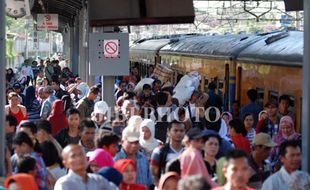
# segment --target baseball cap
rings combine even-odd
[[[94,113],[99,113],[105,115],[107,113],[108,109],[108,104],[104,101],[99,101],[95,103],[94,108]]]
[[[256,134],[256,135],[253,140],[253,143],[251,144],[256,145],[263,145],[268,147],[272,147],[277,146],[277,144],[273,142],[273,141],[270,136],[271,135],[269,135],[265,133],[260,133]]]
[[[197,139],[204,137],[204,135],[206,134],[202,133],[202,130],[198,128],[192,128],[187,132],[186,136],[187,135],[190,140]]]
[[[122,139],[125,140],[129,141],[130,142],[134,142],[139,141],[139,136],[140,136],[139,132],[135,127],[131,126],[128,126],[123,130],[122,135]]]

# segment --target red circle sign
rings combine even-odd
[[[117,44],[116,43],[111,41],[112,42],[108,42],[106,43],[104,48],[106,53],[111,54],[115,54],[118,50]]]

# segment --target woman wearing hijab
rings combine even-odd
[[[36,97],[35,92],[35,87],[31,86],[29,86],[26,88],[25,99],[25,106],[28,113],[28,120],[35,122],[36,121],[40,119],[41,104],[40,103]]]
[[[151,155],[154,149],[160,145],[161,143],[162,142],[157,139],[155,139],[155,123],[150,119],[146,119],[142,121],[140,125],[140,135],[139,142],[143,150],[146,154],[147,158],[150,160]]]
[[[147,188],[142,185],[138,184],[135,184],[136,178],[136,162],[130,159],[120,159],[114,163],[113,167],[117,170],[123,175],[123,179],[119,187],[120,190],[147,190]]]
[[[61,129],[69,127],[68,126],[68,125],[64,110],[64,106],[62,100],[57,100],[53,103],[52,107],[52,111],[51,114],[48,118],[47,120],[51,123],[52,127],[52,134],[53,136],[57,134]]]
[[[158,190],[177,190],[178,182],[180,179],[180,175],[175,172],[169,172],[165,173],[165,174],[161,176],[159,183]]]
[[[92,153],[90,157],[89,158],[89,166],[90,170],[94,173],[97,173],[101,168],[110,166],[112,167],[114,163],[114,162],[111,156],[108,152],[103,149],[99,148],[92,152]]]
[[[38,190],[38,185],[37,185],[35,180],[33,176],[29,174],[20,173],[10,177],[5,180],[5,188],[8,190]]]
[[[289,116],[283,116],[280,120],[280,124],[278,133],[275,137],[274,135],[274,142],[279,145],[286,141],[291,140],[297,140],[301,142],[301,134],[300,134],[295,131],[293,119]],[[276,169],[279,164],[280,164],[279,155],[279,147],[274,147],[271,152],[270,155],[271,160]]]

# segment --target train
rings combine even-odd
[[[207,85],[212,81],[217,84],[217,91],[223,97],[224,103],[224,110],[229,110],[232,102],[236,100],[240,102],[241,107],[248,103],[247,94],[247,89],[256,89],[258,93],[258,103],[261,107],[271,99],[278,100],[279,96],[285,94],[290,96],[290,109],[294,111],[296,115],[296,128],[300,132],[302,101],[302,80],[303,76],[302,72],[303,50],[303,31],[273,31],[271,32],[252,34],[243,34],[211,35],[195,34],[168,36],[164,36],[145,39],[135,42],[130,48],[130,64],[139,68],[140,75],[143,76],[147,73],[150,67],[154,67],[158,64],[162,64],[171,68],[174,72],[169,81],[175,85],[184,75],[192,71],[198,71],[201,76],[200,87],[200,91],[207,92]]]

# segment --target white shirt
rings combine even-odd
[[[114,184],[106,180],[106,179],[99,175],[95,174],[87,174],[88,180],[87,178],[86,184],[82,179],[82,177],[78,175],[71,170],[69,170],[69,173],[58,180],[57,181],[55,185],[54,190],[114,190],[118,189]]]
[[[272,175],[268,178],[266,180],[263,184],[261,190],[289,190],[288,182],[290,181],[290,175],[285,169],[283,165],[280,170]]]

